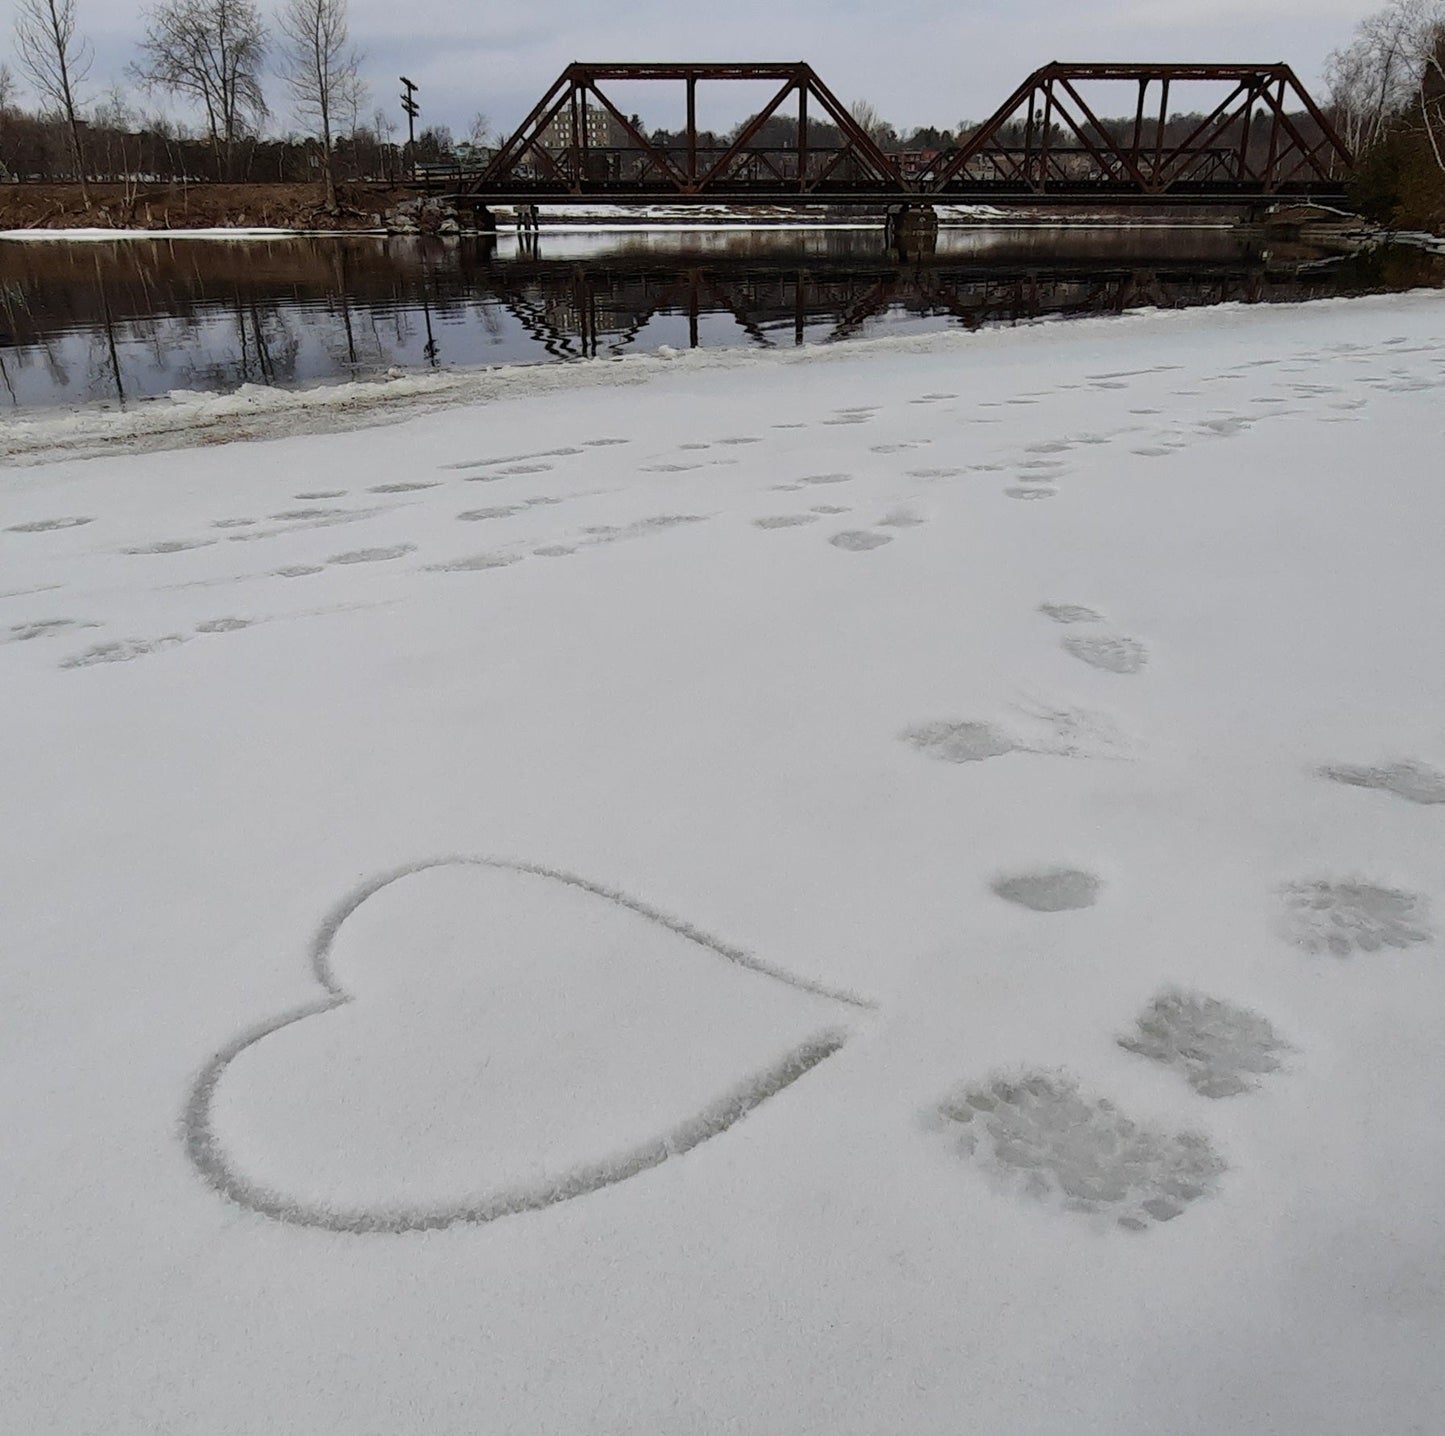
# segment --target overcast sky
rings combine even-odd
[[[1032,69],[1050,60],[1288,61],[1319,95],[1324,57],[1348,40],[1359,17],[1377,6],[1367,0],[1026,0],[1022,4],[980,0],[917,0],[896,7],[850,0],[539,0],[529,4],[481,5],[475,0],[351,0],[352,35],[365,52],[373,100],[399,119],[397,75],[405,73],[421,86],[422,123],[447,123],[460,136],[477,110],[510,132],[570,60],[808,60],[845,103],[864,97],[903,130],[923,123],[946,127],[991,113]],[[120,79],[142,27],[132,0],[77,0],[81,27],[96,47],[90,92]],[[704,122],[727,128],[759,105],[722,87]],[[15,60],[8,25],[0,34],[0,60]],[[282,126],[286,120],[279,83],[267,86]],[[666,123],[672,116],[641,111],[649,124]],[[268,15],[278,0],[259,0]]]

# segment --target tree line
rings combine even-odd
[[[118,85],[97,96],[88,87],[94,53],[80,26],[76,0],[15,0],[13,66],[0,60],[0,177],[77,181],[88,206],[88,182],[100,179],[320,180],[328,208],[335,206],[337,177],[391,177],[397,173],[396,123],[383,108],[362,121],[369,94],[361,73],[362,53],[350,39],[347,0],[283,0],[269,26],[254,0],[162,0],[141,12],[145,30],[125,76],[146,100],[181,101],[200,119],[197,128],[177,123],[162,111],[140,113]],[[272,112],[263,81],[271,66],[305,135],[263,139]],[[419,138],[416,158],[440,157],[454,148],[450,133],[432,128]],[[27,109],[18,104],[22,76],[36,102]],[[486,130],[480,115],[473,129]]]
[[[255,0],[162,0],[141,12],[144,30],[126,77],[148,99],[180,100],[200,118],[197,129],[138,111],[118,86],[97,97],[88,88],[93,53],[80,27],[76,0],[14,0],[14,69],[0,60],[0,178],[68,179],[85,186],[90,179],[319,180],[328,207],[335,207],[337,178],[397,178],[396,122],[383,107],[363,118],[370,98],[361,71],[362,54],[350,39],[347,0],[284,0],[269,26]],[[1378,218],[1445,225],[1445,0],[1394,0],[1360,22],[1351,42],[1330,56],[1327,67],[1328,113],[1359,160],[1358,203]],[[963,120],[953,130],[921,127],[902,133],[865,100],[849,106],[854,120],[889,153],[940,151],[965,141],[976,127]],[[424,130],[409,158],[415,162],[467,157],[487,144],[489,125],[479,114],[460,145],[443,126]],[[272,113],[263,81],[271,66],[306,133],[264,138]],[[779,118],[762,127],[754,143],[786,142],[790,122]],[[810,122],[810,141],[827,147],[842,140],[835,126]],[[17,68],[37,102],[31,109],[20,108]],[[1168,128],[1187,127],[1194,117],[1175,115]],[[676,138],[659,129],[650,137],[657,144]]]
[[[1330,56],[1327,69],[1331,108],[1343,138],[1357,155],[1354,201],[1370,217],[1398,227],[1445,229],[1445,0],[1396,0],[1361,20],[1350,43]]]

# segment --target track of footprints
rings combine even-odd
[[[603,435],[578,444],[450,462],[430,477],[372,484],[361,494],[315,482],[298,485],[294,503],[263,516],[224,515],[199,532],[149,538],[104,551],[162,569],[198,549],[239,543],[236,553],[263,553],[267,541],[369,521],[410,505],[454,503],[461,484],[470,500],[452,511],[458,534],[499,534],[492,546],[450,554],[427,553],[410,541],[340,544],[325,556],[202,584],[262,577],[298,581],[353,567],[442,575],[482,574],[534,558],[555,560],[708,522],[718,516],[693,502],[618,523],[574,523],[547,534],[523,523],[589,496],[529,492],[545,474],[631,440]],[[934,1115],[959,1152],[1000,1190],[1127,1230],[1142,1231],[1176,1219],[1222,1187],[1228,1167],[1203,1126],[1171,1128],[1134,1117],[1066,1072],[1024,1067],[965,1080],[935,1104]],[[1153,463],[1193,443],[1227,442],[1256,426],[1309,409],[1315,420],[1354,423],[1365,400],[1310,378],[1313,356],[1245,363],[1171,392],[1200,404],[1176,406],[1169,421],[1155,407],[1127,404],[1132,371],[1094,373],[1067,387],[1120,398],[1116,425],[1095,432],[1032,436],[1027,443],[960,463],[964,426],[997,424],[1006,406],[1036,404],[1042,392],[971,404],[956,393],[928,392],[908,399],[919,419],[913,438],[866,443],[879,406],[853,406],[775,428],[859,432],[859,447],[925,495],[932,485],[993,481],[1010,500],[1038,502],[1058,496],[1082,457],[1108,450]],[[1216,994],[1168,988],[1152,993],[1114,1038],[1119,1049],[1176,1077],[1190,1096],[1210,1102],[1244,1097],[1286,1070],[1298,1053],[1265,1015]],[[1277,890],[1274,939],[1298,961],[1410,952],[1437,939],[1424,895],[1352,874],[1306,873]],[[1128,758],[1131,747],[1109,718],[1035,704],[1004,720],[964,713],[914,723],[897,736],[920,757],[966,772],[976,763]],[[796,507],[742,516],[763,543],[825,543],[845,556],[874,554],[930,520],[914,494],[882,503],[862,498],[857,473],[818,465],[765,486]],[[1143,638],[1117,629],[1101,610],[1068,600],[1040,604],[1041,629],[1067,658],[1094,671],[1103,685],[1147,683],[1152,654]],[[1053,924],[1056,936],[1110,895],[1098,875],[1076,867],[1044,866],[996,875],[989,891],[1024,924]],[[1341,802],[1445,805],[1445,772],[1413,757],[1355,758],[1315,768],[1309,778],[1334,787]],[[1329,352],[1352,368],[1351,386],[1393,394],[1438,387],[1445,375],[1438,352],[1395,345],[1388,352],[1345,344]],[[67,671],[128,661],[276,620],[223,614],[159,636],[110,638],[59,657]],[[758,478],[750,452],[762,436],[738,433],[641,456],[634,471],[677,477],[679,488],[717,468]],[[667,1137],[657,1150],[671,1156],[716,1133],[838,1049],[831,1035],[712,1114],[683,1114],[682,1138]],[[493,1204],[444,1213],[447,1222],[487,1220],[591,1191],[661,1161],[651,1146],[617,1166],[586,1170],[556,1192],[504,1191]],[[218,1155],[207,1106],[218,1073],[256,1034],[221,1055],[190,1112],[192,1156],[217,1189],[262,1211],[269,1207]],[[748,965],[751,959],[629,898],[541,868],[531,870],[660,924],[712,955]],[[62,515],[10,525],[16,543],[90,543],[106,526],[89,515]],[[71,639],[101,623],[58,614],[0,626],[0,645]],[[303,1217],[340,1230],[382,1231],[445,1223],[432,1211],[389,1223],[365,1212],[337,1225],[325,1213]],[[1215,402],[1252,368],[1275,368],[1274,390],[1242,403]],[[500,485],[496,501],[478,504],[473,484]],[[330,989],[316,1010],[346,999]]]
[[[1127,1115],[1109,1097],[1088,1091],[1071,1075],[1041,1068],[994,1075],[959,1085],[935,1109],[957,1150],[1002,1190],[1134,1232],[1174,1219],[1218,1189],[1228,1166],[1203,1129],[1171,1130]],[[1210,993],[1166,989],[1153,996],[1117,1040],[1119,1048],[1174,1072],[1200,1097],[1215,1100],[1247,1094],[1284,1067],[1295,1048],[1263,1014]],[[1422,894],[1350,877],[1311,877],[1285,883],[1278,891],[1277,937],[1304,953],[1342,958],[1428,944],[1437,938]],[[1077,747],[1027,740],[993,722],[959,717],[905,728],[900,739],[929,759],[952,764],[973,764],[1016,754],[1080,755]],[[1112,630],[1099,610],[1077,603],[1047,602],[1038,607],[1042,616],[1067,630],[1061,647],[1072,656],[1108,674],[1139,675],[1149,658],[1143,642]],[[996,897],[1035,914],[1063,914],[1098,903],[1105,887],[1096,875],[1079,868],[1053,867],[999,875],[990,886]],[[1445,773],[1413,758],[1372,765],[1338,764],[1316,768],[1313,777],[1415,804],[1445,803]]]

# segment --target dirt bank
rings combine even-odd
[[[99,227],[171,229],[260,226],[305,230],[363,230],[378,227],[377,217],[416,195],[411,191],[383,184],[351,184],[338,186],[338,208],[326,211],[317,185],[272,183],[236,185],[155,185],[91,184],[89,208],[82,202],[79,186],[69,184],[0,184],[0,229]]]

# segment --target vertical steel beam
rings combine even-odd
[[[698,178],[696,104],[697,75],[691,72],[686,78],[686,128],[688,161],[687,176],[690,188],[695,186]]]

